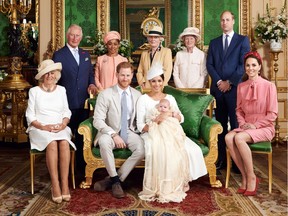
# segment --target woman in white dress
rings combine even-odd
[[[177,142],[177,133],[168,133],[162,130],[158,130],[158,133],[154,133],[152,128],[149,127],[149,115],[162,98],[169,100],[171,106],[175,107],[176,111],[168,117],[166,113],[157,116],[154,121],[158,123],[160,127],[163,122],[169,117],[177,118],[180,123],[184,121],[184,119],[177,105],[175,98],[171,95],[166,94],[162,92],[164,79],[162,66],[159,64],[155,64],[150,69],[147,76],[152,90],[147,94],[142,95],[137,102],[137,124],[138,130],[142,133],[141,137],[144,139],[145,145],[145,170],[143,184],[143,190],[139,194],[140,199],[148,201],[169,202],[181,202],[186,196],[186,192],[189,188],[188,182],[207,174],[207,171],[203,155],[200,147],[191,140],[185,136],[184,142]],[[153,138],[149,137],[153,134]]]
[[[205,88],[205,83],[207,79],[206,58],[205,54],[203,51],[196,47],[196,44],[200,39],[199,29],[194,27],[189,27],[184,29],[184,31],[180,34],[179,39],[182,40],[185,46],[184,50],[177,52],[174,65],[173,72],[173,77],[176,88]]]
[[[71,140],[72,135],[71,130],[67,125],[70,119],[71,113],[69,109],[65,88],[56,84],[61,76],[62,63],[55,63],[51,60],[44,60],[39,66],[37,75],[35,77],[39,82],[39,86],[34,87],[29,90],[29,95],[28,106],[26,111],[26,115],[28,126],[27,131],[29,134],[31,149],[42,151],[46,148],[46,162],[50,176],[52,186],[51,190],[52,196],[52,200],[57,203],[61,203],[63,201],[70,201],[71,198],[69,190],[68,179],[70,159],[70,148],[69,144],[76,150],[74,143]],[[60,174],[58,171],[58,162],[60,169]],[[59,175],[60,177],[60,184],[59,181]]]

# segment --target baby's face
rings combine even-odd
[[[160,103],[159,102],[158,111],[161,112],[165,112],[169,111],[169,107],[170,108],[168,103],[164,102]]]

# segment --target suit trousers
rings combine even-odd
[[[118,175],[120,180],[123,182],[136,165],[140,163],[141,161],[145,156],[144,144],[143,140],[139,135],[135,133],[130,130],[128,130],[128,135],[127,146],[129,150],[131,150],[132,154],[116,172],[114,155],[113,154],[113,149],[115,149],[115,144],[113,140],[109,135],[105,134],[101,135],[98,140],[98,143],[100,147],[100,153],[104,163],[107,171],[110,177],[113,177]]]
[[[85,173],[85,168],[86,164],[84,160],[83,151],[83,136],[78,133],[78,128],[80,123],[85,120],[89,117],[89,110],[87,109],[72,109],[71,111],[72,113],[70,121],[68,125],[71,129],[74,136],[74,142],[77,148],[76,155],[76,170],[81,173]]]
[[[216,105],[215,114],[216,120],[220,122],[223,128],[223,132],[218,136],[218,161],[222,161],[226,164],[226,149],[225,136],[228,132],[228,121],[229,121],[231,129],[232,130],[238,127],[237,119],[236,114],[236,93],[234,88],[233,90],[235,91],[232,91],[225,93],[220,96],[216,97]]]

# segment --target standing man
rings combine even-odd
[[[144,143],[142,139],[136,131],[136,103],[141,94],[140,92],[130,86],[133,76],[133,66],[127,62],[121,62],[116,68],[116,75],[118,82],[117,84],[100,92],[97,98],[94,114],[93,126],[98,130],[95,141],[95,144],[100,146],[100,153],[106,167],[106,169],[109,175],[104,179],[95,183],[94,186],[94,190],[98,191],[102,191],[106,190],[112,186],[112,195],[117,198],[123,198],[125,194],[121,186],[121,184],[132,170],[144,157]],[[131,150],[132,154],[116,172],[115,163],[113,152],[113,149],[123,149],[127,148]]]
[[[238,127],[236,115],[236,105],[237,87],[244,73],[244,55],[250,51],[250,47],[249,38],[246,36],[240,35],[234,32],[233,28],[235,21],[233,12],[225,11],[220,16],[223,35],[220,36],[210,41],[210,43],[207,58],[207,70],[212,79],[211,87],[211,94],[216,98],[216,107],[215,112],[216,120],[220,122],[223,128],[223,133],[219,135],[218,148],[218,161],[216,167],[217,169],[226,168],[226,149],[225,136],[228,131],[228,118],[230,122],[231,130]]]
[[[54,62],[62,62],[62,69],[61,78],[58,83],[66,88],[67,97],[68,99],[69,109],[71,110],[72,114],[69,125],[75,138],[75,143],[77,148],[76,155],[76,167],[77,171],[80,175],[84,174],[85,168],[85,164],[83,154],[83,137],[77,132],[79,124],[83,121],[89,117],[89,110],[84,108],[85,101],[89,96],[89,92],[95,94],[97,90],[95,84],[94,74],[89,53],[85,51],[78,47],[83,35],[82,28],[76,24],[72,24],[68,29],[67,34],[66,32],[67,43],[65,46],[54,53],[53,58]]]

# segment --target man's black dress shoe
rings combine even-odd
[[[225,169],[227,165],[226,164],[224,161],[218,161],[216,164],[216,168],[217,170],[224,169]]]

